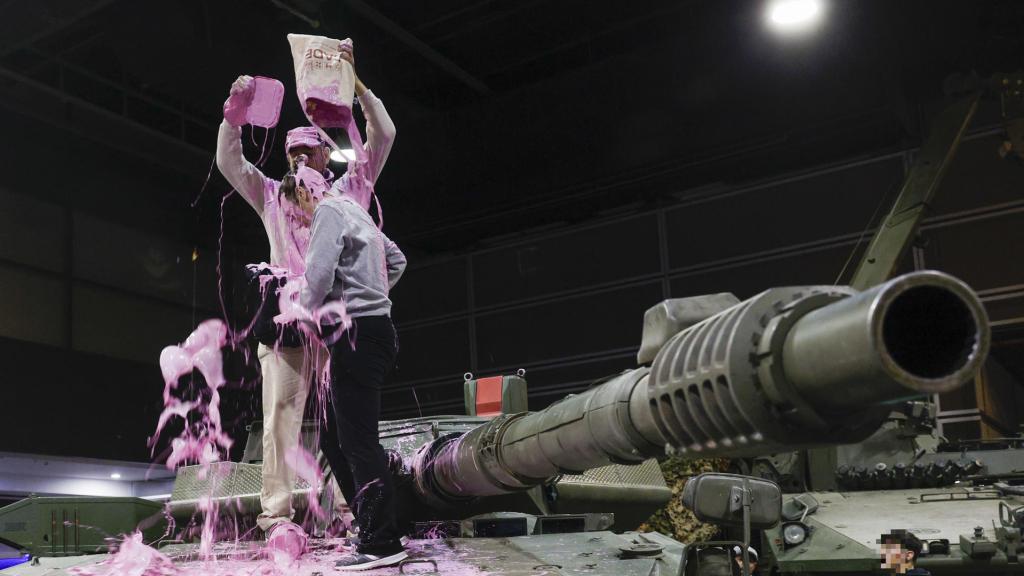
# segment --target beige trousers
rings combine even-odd
[[[322,367],[327,358],[326,349],[308,359],[306,349],[282,347],[276,350],[261,343],[258,348],[258,357],[262,371],[263,434],[262,438],[263,452],[261,502],[262,511],[257,520],[258,526],[265,531],[281,521],[290,521],[294,513],[291,498],[295,483],[295,471],[285,462],[286,454],[300,443],[300,436],[306,402],[317,367]]]

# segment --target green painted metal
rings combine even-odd
[[[503,375],[502,380],[502,392],[501,397],[503,413],[513,413],[526,412],[528,409],[526,380],[521,375]],[[467,379],[464,383],[464,399],[466,414],[472,416],[477,416],[477,386],[480,379]]]
[[[139,498],[123,497],[30,497],[0,509],[0,538],[13,543],[34,556],[66,556],[108,552],[107,537],[134,532],[146,519],[152,519],[142,531],[145,542],[153,542],[163,534],[166,526],[162,516],[162,506],[158,503]]]
[[[871,572],[878,569],[880,565],[879,551],[858,542],[822,523],[810,519],[806,522],[811,529],[811,534],[803,544],[789,548],[784,547],[780,526],[765,532],[765,538],[768,542],[774,563],[783,574],[805,574],[828,573]]]
[[[512,537],[454,538],[410,541],[407,547],[412,557],[405,566],[373,572],[392,574],[460,574],[468,576],[579,576],[583,575],[648,576],[673,576],[681,573],[680,564],[686,549],[683,544],[658,533],[614,533],[607,531],[579,532]],[[75,567],[103,572],[97,565],[108,557],[95,555],[64,558],[41,558],[39,564],[25,563],[2,572],[14,576],[69,576],[69,568]],[[311,553],[306,555],[302,568],[293,568],[287,573],[302,574],[335,574],[322,568],[343,553],[337,550],[338,541],[313,540]],[[200,574],[210,569],[198,559],[198,544],[172,544],[159,549],[187,574]],[[228,561],[241,555],[258,557],[262,542],[244,541],[237,545],[213,549],[219,561]],[[255,573],[265,569],[275,569],[273,565],[252,563],[235,573]],[[227,573],[222,566],[219,573]]]
[[[932,123],[931,133],[922,147],[896,200],[895,205],[878,230],[856,270],[850,284],[854,289],[863,290],[881,283],[890,278],[910,245],[935,193],[951,163],[960,142],[977,108],[980,93],[976,93],[957,102],[942,112]]]
[[[762,558],[778,575],[880,573],[880,547],[877,542],[881,535],[896,529],[905,529],[915,534],[926,545],[917,565],[930,570],[934,576],[974,575],[1001,576],[1024,573],[1024,548],[1019,541],[1020,527],[1004,521],[1000,516],[1000,507],[1012,510],[1024,506],[1024,497],[985,486],[965,486],[844,492],[814,492],[810,494],[821,505],[803,519],[810,529],[806,539],[799,545],[788,547],[784,545],[781,525],[765,531]],[[995,551],[989,558],[977,553],[984,550]],[[784,499],[788,503],[798,496],[788,494]],[[941,542],[949,543],[946,551],[940,548]]]

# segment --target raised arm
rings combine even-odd
[[[225,119],[220,126],[218,134],[216,161],[219,170],[232,187],[262,216],[268,179],[257,167],[245,159],[241,143],[242,131],[241,126],[234,126]],[[248,76],[240,76],[232,85],[230,99],[252,88],[252,78]]]
[[[355,84],[355,92],[366,120],[366,140],[364,147],[367,152],[371,177],[375,184],[385,164],[396,136],[396,127],[380,99],[376,97],[362,81],[356,75]],[[354,56],[349,52],[343,52],[341,56],[355,66]]]
[[[407,264],[407,259],[396,243],[386,236],[381,234],[384,242],[388,281],[388,289],[392,290],[403,274]]]
[[[358,98],[366,120],[366,128],[367,140],[364,146],[367,152],[370,170],[374,183],[379,178],[391,150],[396,134],[396,128],[381,100],[370,91],[366,89]]]
[[[321,306],[333,287],[336,271],[343,246],[343,238],[346,227],[345,218],[339,210],[322,202],[314,212],[306,258],[305,278],[306,284],[300,295],[300,304],[311,311]]]

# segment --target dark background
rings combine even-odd
[[[763,2],[659,0],[630,2],[563,1],[233,0],[217,1],[42,0],[6,3],[0,28],[0,154],[6,168],[0,187],[0,450],[142,460],[161,405],[158,353],[225,306],[234,321],[242,321],[240,267],[268,257],[264,232],[256,215],[237,196],[220,203],[229,187],[211,166],[221,106],[232,80],[242,73],[279,78],[290,89],[265,171],[276,178],[283,172],[283,132],[300,123],[286,32],[313,33],[355,40],[358,74],[385,103],[398,128],[397,141],[378,185],[388,232],[409,255],[410,267],[393,296],[402,345],[399,370],[385,395],[386,417],[462,412],[462,373],[489,375],[525,368],[535,409],[632,364],[639,343],[642,312],[660,299],[729,290],[744,298],[772,285],[840,282],[849,277],[863,244],[891,203],[932,117],[947,103],[943,81],[951,74],[1017,71],[1024,53],[1024,4],[1014,1],[830,1],[820,30],[796,39],[779,36],[765,27]],[[1021,328],[1024,324],[1024,165],[996,157],[1000,136],[998,103],[985,101],[941,190],[918,247],[902,266],[949,270],[980,290],[995,324],[995,356],[1012,378],[1024,377]],[[259,412],[258,372],[252,359],[232,354],[224,409],[236,434]],[[971,389],[943,403],[943,409],[971,408]],[[950,434],[979,435],[973,421],[948,423]],[[261,129],[246,146],[251,159],[260,155]]]

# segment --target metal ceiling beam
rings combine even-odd
[[[113,89],[122,94],[179,117],[182,123],[186,120],[199,125],[216,125],[219,121],[219,117],[203,118],[187,112],[183,108],[181,104],[177,107],[167,102],[159,100],[125,83],[112,80],[83,67],[66,60],[60,55],[48,55],[38,49],[32,48],[30,52],[37,55],[42,63],[49,63],[57,67],[60,74],[64,75],[64,70],[68,70],[76,74]]]
[[[169,135],[146,126],[77,97],[0,66],[0,105],[18,113],[106,145],[137,158],[144,158],[177,171],[190,175],[205,173],[212,161],[213,153]]]
[[[347,0],[347,4],[355,11],[417,52],[427,60],[481,95],[489,95],[492,91],[486,84],[443,55],[362,0]]]
[[[14,10],[6,11],[6,18],[0,21],[0,57],[4,56],[49,37],[69,27],[78,21],[111,4],[114,0],[36,0],[32,2],[18,2],[18,11],[23,13],[23,17],[16,17],[11,14]]]
[[[548,48],[538,53],[530,54],[512,63],[506,64],[495,70],[489,71],[488,75],[499,74],[547,58],[551,56],[586,44],[609,35],[619,33],[646,21],[658,18],[663,18],[688,6],[693,2],[675,2],[666,7],[648,12],[640,13],[631,18],[614,21],[609,25],[599,30],[581,37],[569,39],[559,44]]]

